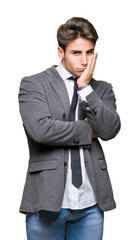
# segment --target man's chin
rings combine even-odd
[[[79,71],[81,72],[76,72],[75,76],[76,74],[76,78],[77,76],[79,78],[83,73],[83,71]]]

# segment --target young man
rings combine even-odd
[[[103,224],[104,212],[115,208],[116,206],[108,173],[105,157],[103,151],[99,142],[99,138],[106,140],[114,138],[120,129],[120,120],[116,111],[115,96],[111,84],[101,81],[97,81],[92,78],[94,72],[97,56],[94,50],[98,36],[96,31],[92,24],[87,20],[82,18],[72,18],[59,27],[57,34],[58,44],[58,54],[61,60],[60,64],[52,67],[38,74],[22,79],[19,95],[20,110],[25,130],[28,140],[30,155],[29,165],[27,175],[20,211],[26,215],[27,236],[28,240],[60,240],[64,239],[81,240],[98,240],[102,239],[103,231]]]

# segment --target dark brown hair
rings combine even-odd
[[[93,42],[94,44],[95,45],[98,38],[98,35],[93,25],[86,19],[77,17],[72,17],[74,18],[69,19],[66,23],[61,25],[58,29],[57,34],[57,38],[59,46],[65,51],[68,44],[72,41],[78,38],[79,37],[83,37],[81,38],[87,39]]]

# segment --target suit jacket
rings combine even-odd
[[[81,146],[84,150],[85,166],[99,206],[101,210],[105,211],[110,210],[116,207],[105,158],[103,151],[98,139],[92,139],[92,127],[99,137],[104,140],[108,140],[114,138],[120,129],[120,118],[116,111],[115,96],[111,85],[103,81],[95,81],[93,78],[90,83],[94,91],[87,96],[87,102],[84,101],[79,104],[79,120],[75,122],[68,122],[68,117],[70,106],[67,90],[64,82],[61,78],[54,66],[38,74],[28,77],[22,79],[20,88],[19,97],[20,111],[28,141],[30,157],[20,210],[21,213],[30,212],[36,212],[43,210],[58,212],[61,208],[64,192],[68,162],[68,154],[70,146]],[[88,121],[83,120],[87,117]]]

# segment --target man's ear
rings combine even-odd
[[[64,51],[59,45],[58,47],[58,55],[61,60],[64,58]]]

